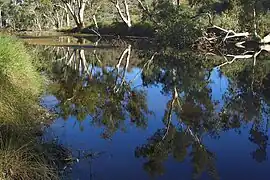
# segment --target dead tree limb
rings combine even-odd
[[[258,53],[257,55],[255,54],[257,53],[250,55],[249,54],[235,55],[231,55],[229,54],[223,57],[231,57],[234,58],[230,61],[227,60],[227,58],[226,58],[226,62],[223,63],[217,66],[218,67],[220,68],[221,67],[225,65],[233,63],[235,60],[240,59],[248,59],[254,57],[255,55],[258,56]]]

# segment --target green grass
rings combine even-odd
[[[6,76],[11,83],[16,86],[20,88],[22,88],[23,91],[27,91],[31,92],[35,96],[40,92],[42,79],[41,78],[33,65],[33,63],[31,57],[27,52],[28,51],[20,41],[15,38],[6,37],[4,36],[0,36],[0,72],[2,76]]]
[[[57,146],[50,148],[46,145],[42,144],[37,135],[41,131],[41,127],[40,123],[46,112],[39,104],[39,97],[43,91],[43,79],[37,70],[35,63],[22,42],[13,37],[8,37],[0,34],[0,158],[0,179],[5,179],[9,180],[16,179],[22,179],[26,180],[35,179],[58,179],[58,167],[61,163],[61,158],[65,158],[65,153],[63,149]],[[62,151],[61,155],[58,154]]]
[[[21,42],[14,38],[0,36],[0,108],[0,125],[3,124],[7,125],[8,124],[32,124],[31,118],[32,118],[38,108],[38,103],[37,105],[38,98],[42,91],[42,78],[36,70],[32,63],[31,56],[27,53],[27,49],[23,45]]]

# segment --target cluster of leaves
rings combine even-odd
[[[184,48],[192,45],[197,38],[201,36],[202,30],[202,24],[198,21],[193,18],[196,12],[191,8],[187,6],[181,6],[177,7],[167,1],[158,1],[153,8],[153,15],[158,23],[155,28],[157,31],[157,43],[161,46],[168,46],[175,47],[179,49],[183,49]]]

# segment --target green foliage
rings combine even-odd
[[[175,47],[180,49],[184,48],[189,47],[196,41],[199,36],[201,36],[201,32],[202,27],[199,21],[197,21],[193,18],[195,14],[195,11],[187,6],[183,6],[177,7],[173,5],[167,1],[158,1],[154,6],[153,16],[158,23],[155,28],[157,31],[156,36],[157,34],[157,43],[162,46],[166,46]]]
[[[101,0],[103,1],[88,0],[86,4],[86,8],[84,12],[84,22],[80,23],[76,14],[78,14],[80,8],[78,4],[70,4],[76,11],[75,15],[66,7],[68,1],[46,0],[41,0],[37,1],[31,0],[25,0],[24,3],[5,3],[2,8],[3,12],[3,21],[6,27],[10,27],[17,30],[34,30],[71,29],[77,31],[82,31],[84,33],[93,33],[92,29],[96,28],[93,18],[95,15],[99,28],[100,34],[140,36],[148,36],[153,37],[154,32],[156,32],[156,42],[163,46],[171,46],[180,49],[188,47],[202,35],[206,27],[212,26],[204,15],[207,13],[213,17],[213,24],[228,29],[236,31],[242,31],[255,32],[254,23],[257,25],[257,33],[262,36],[268,31],[269,23],[268,23],[270,4],[268,0],[193,0],[181,1],[180,6],[176,6],[172,1],[158,0],[159,1],[148,0],[144,0],[141,5],[137,0],[129,0],[128,3],[132,24],[132,28],[127,28],[126,24],[123,22],[115,5],[115,1]],[[123,3],[120,3],[120,9],[125,10]],[[254,16],[254,11],[255,9],[256,15]]]
[[[216,16],[214,17],[214,21],[213,23],[218,26],[226,29],[230,29],[236,32],[241,32],[241,22],[239,18],[240,18],[241,8],[236,7],[231,11],[226,11],[221,14],[222,15]]]
[[[242,32],[240,31],[247,32],[254,32],[254,23],[256,23],[258,32],[262,37],[266,32],[270,31],[265,27],[269,27],[269,22],[265,20],[269,18],[269,5],[263,0],[258,1],[250,0],[249,1],[243,0],[244,1],[238,0],[233,0],[235,1],[230,1],[230,8],[229,8],[220,15],[216,16],[215,15],[215,19],[214,24],[215,24],[222,27],[226,29],[231,29],[235,31]],[[254,9],[256,14],[255,18],[254,16]]]
[[[269,34],[270,20],[269,22],[270,17],[270,13],[263,13],[265,14],[260,14],[258,18],[257,18],[258,20],[258,24],[257,22],[258,28],[258,33],[262,36],[260,37],[264,37],[268,32]]]

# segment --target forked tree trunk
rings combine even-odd
[[[72,16],[75,22],[78,29],[82,29],[85,25],[84,20],[84,15],[86,4],[86,2],[89,0],[79,0],[73,1],[75,0],[71,0],[69,1],[62,1],[66,6],[68,10]]]
[[[123,3],[125,7],[125,16],[121,10],[119,3],[119,0],[116,0],[116,2],[115,7],[116,7],[119,14],[121,18],[129,28],[132,27],[131,19],[130,15],[129,8],[127,1],[128,0],[123,0]]]

